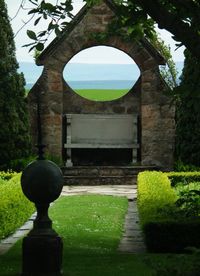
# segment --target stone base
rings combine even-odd
[[[33,236],[29,235],[23,239],[22,252],[23,256],[22,263],[22,276],[61,276],[62,274],[61,270],[62,260],[62,256],[63,244],[62,239],[58,236]]]
[[[64,177],[64,185],[90,186],[107,185],[135,185],[138,173],[145,170],[155,170],[159,169],[155,166],[75,166],[73,167],[63,167],[62,169]]]

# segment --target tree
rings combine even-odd
[[[188,50],[185,53],[184,69],[182,74],[180,87],[178,87],[176,93],[178,92],[178,97],[176,117],[177,126],[176,129],[176,153],[177,159],[181,159],[182,162],[193,165],[200,166],[200,109],[200,78],[199,80],[200,72],[200,63],[198,59],[193,57]]]
[[[15,55],[15,48],[12,30],[8,18],[7,11],[4,0],[0,0],[0,38],[1,36],[0,45],[0,126],[0,169],[8,169],[11,160],[25,157],[29,154],[30,138],[28,132],[28,122],[25,98],[25,92],[24,85],[25,83],[23,75],[17,72],[18,66]]]
[[[122,0],[114,0],[118,7],[118,13],[120,17],[122,25],[129,27],[129,29],[134,35],[143,36],[151,36],[153,29],[154,22],[156,22],[161,29],[165,29],[172,33],[173,37],[177,42],[177,45],[185,45],[192,55],[200,59],[200,1],[198,0]],[[29,46],[35,47],[39,50],[43,49],[45,43],[48,39],[49,34],[53,31],[58,35],[62,29],[68,27],[68,22],[67,18],[73,18],[72,11],[73,9],[72,0],[58,0],[55,5],[52,4],[45,0],[37,1],[39,0],[28,0],[33,4],[34,8],[29,11],[29,13],[37,15],[37,19],[35,21],[35,25],[37,25],[41,19],[49,20],[48,29],[40,31],[37,35],[32,31],[28,30],[28,35],[33,41]],[[89,5],[100,1],[98,0],[85,0]]]
[[[200,57],[200,1],[198,0],[147,0],[133,0],[128,2],[134,3],[140,7],[143,14],[143,18],[149,16],[157,22],[159,28],[168,30],[169,32],[173,34],[173,38],[177,41],[181,42],[191,53],[193,56]]]

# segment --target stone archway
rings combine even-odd
[[[165,63],[161,55],[153,48],[147,40],[143,39],[139,41],[124,41],[121,37],[114,34],[104,41],[103,45],[114,47],[128,54],[137,64],[141,72],[141,76],[135,87],[136,93],[129,93],[113,105],[105,106],[104,102],[91,105],[84,99],[72,98],[69,94],[70,89],[63,80],[62,72],[67,62],[80,51],[86,48],[99,45],[98,39],[90,35],[105,32],[110,21],[116,17],[114,4],[109,1],[102,1],[102,3],[89,8],[86,6],[78,13],[71,24],[71,29],[55,40],[47,47],[37,60],[37,65],[44,65],[43,73],[31,91],[29,97],[31,117],[32,119],[32,133],[34,132],[35,118],[34,102],[37,91],[41,94],[44,143],[48,145],[48,151],[54,155],[60,155],[63,150],[63,141],[62,118],[63,114],[72,112],[93,113],[102,113],[109,110],[109,113],[126,114],[132,114],[136,108],[141,119],[141,139],[140,143],[141,155],[141,163],[144,165],[155,165],[163,167],[166,169],[172,167],[173,163],[174,134],[175,125],[174,122],[174,108],[170,106],[170,100],[163,94],[166,86],[159,74],[159,65]],[[137,106],[134,106],[134,98],[137,93]]]

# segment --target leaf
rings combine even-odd
[[[27,34],[29,38],[33,40],[37,40],[37,37],[34,31],[30,30],[27,30]]]
[[[34,46],[32,46],[29,50],[30,53],[35,47],[35,43],[34,42]]]
[[[62,33],[61,32],[57,26],[55,29],[55,33],[57,37],[58,36]]]
[[[38,34],[38,38],[46,35],[47,32],[46,31],[42,31]]]
[[[35,1],[34,3],[34,0],[29,0],[32,4],[37,5],[35,2],[39,2],[36,0]]]
[[[21,47],[28,47],[34,44],[35,44],[35,42],[31,42],[33,43],[26,44]]]
[[[44,44],[43,43],[39,43],[35,46],[36,50],[41,51],[44,49]]]
[[[46,21],[47,17],[47,16],[44,12],[43,14],[43,17]]]
[[[36,19],[34,23],[34,26],[36,26],[39,22],[41,18],[42,17],[40,17]]]
[[[39,11],[39,9],[33,9],[29,11],[28,14],[38,13]]]
[[[50,22],[48,27],[48,31],[49,31],[56,28],[57,26],[57,24],[53,24],[53,22]]]
[[[55,9],[55,7],[50,3],[44,3],[42,7],[44,9],[50,11],[48,12],[53,12]]]

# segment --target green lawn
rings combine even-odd
[[[127,208],[128,203],[126,198],[107,196],[100,196],[93,195],[89,196],[82,196],[62,197],[51,207],[50,214],[54,222],[54,227],[58,233],[62,236],[64,241],[63,266],[64,276],[144,276],[158,275],[161,276],[180,275],[195,276],[200,270],[199,264],[200,259],[199,255],[145,254],[120,254],[116,250],[122,234],[124,218]],[[0,257],[0,275],[4,276],[19,275],[21,268],[21,240],[5,255]]]
[[[114,90],[104,89],[91,89],[93,90],[87,89],[77,89],[73,90],[82,97],[86,98],[90,100],[97,101],[105,101],[114,100],[119,98],[125,95],[129,90],[129,89],[121,89]]]

